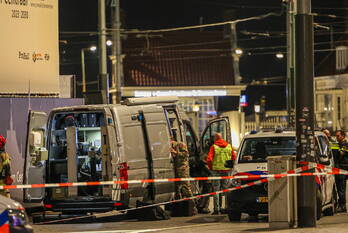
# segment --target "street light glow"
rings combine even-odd
[[[111,40],[107,40],[106,43],[107,46],[112,46],[113,42]]]
[[[277,53],[276,56],[278,59],[283,59],[284,58],[284,54],[282,53]]]
[[[90,49],[90,51],[94,52],[95,50],[96,52],[97,48],[96,46],[92,46],[88,49]]]
[[[237,48],[236,50],[235,48],[235,53],[238,55],[242,55],[243,54],[243,50],[239,48]]]

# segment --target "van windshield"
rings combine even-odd
[[[243,144],[239,158],[239,163],[265,162],[268,155],[269,156],[279,156],[296,155],[296,141],[295,137],[263,137],[261,138],[250,138],[245,140]]]

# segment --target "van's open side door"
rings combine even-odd
[[[46,149],[46,142],[47,120],[47,113],[42,112],[29,111],[28,123],[27,146],[26,146],[24,170],[24,184],[40,184],[45,183],[45,165],[48,158],[48,153]],[[41,202],[45,195],[45,188],[36,188],[34,189],[24,189],[24,200],[27,202]]]
[[[213,145],[214,141],[214,135],[217,133],[221,133],[224,140],[231,144],[232,143],[230,126],[228,117],[222,117],[210,121],[205,129],[202,134],[200,143],[201,149],[204,155],[207,155],[211,146]]]

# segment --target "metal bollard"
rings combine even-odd
[[[269,225],[271,229],[287,228],[291,228],[296,226],[297,222],[297,202],[296,181],[296,177],[285,177],[287,178],[282,178],[269,182],[268,187],[268,203]],[[268,168],[269,174],[277,174],[297,168],[296,167],[296,156],[270,156],[267,158],[268,164]]]

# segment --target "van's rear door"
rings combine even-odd
[[[171,159],[170,148],[170,133],[168,129],[167,120],[165,115],[161,110],[157,111],[150,109],[145,109],[144,114],[146,121],[146,128],[148,136],[148,142],[151,149],[152,162],[154,179],[162,179],[171,178],[175,177],[173,164]],[[156,193],[156,201],[167,201],[175,190],[174,182],[167,182],[165,183],[155,183]]]
[[[28,122],[27,145],[26,147],[24,170],[24,184],[40,184],[45,183],[45,165],[46,163],[45,158],[47,154],[46,145],[47,117],[47,114],[43,112],[29,111]],[[45,188],[35,188],[33,189],[25,189],[23,193],[24,193],[24,200],[28,202],[41,202],[45,195]]]
[[[232,142],[230,126],[229,119],[228,117],[221,117],[210,121],[205,129],[202,134],[200,143],[201,149],[202,152],[206,155],[207,155],[211,146],[213,145],[214,141],[214,135],[217,133],[221,133],[222,136],[224,140],[231,144]]]

